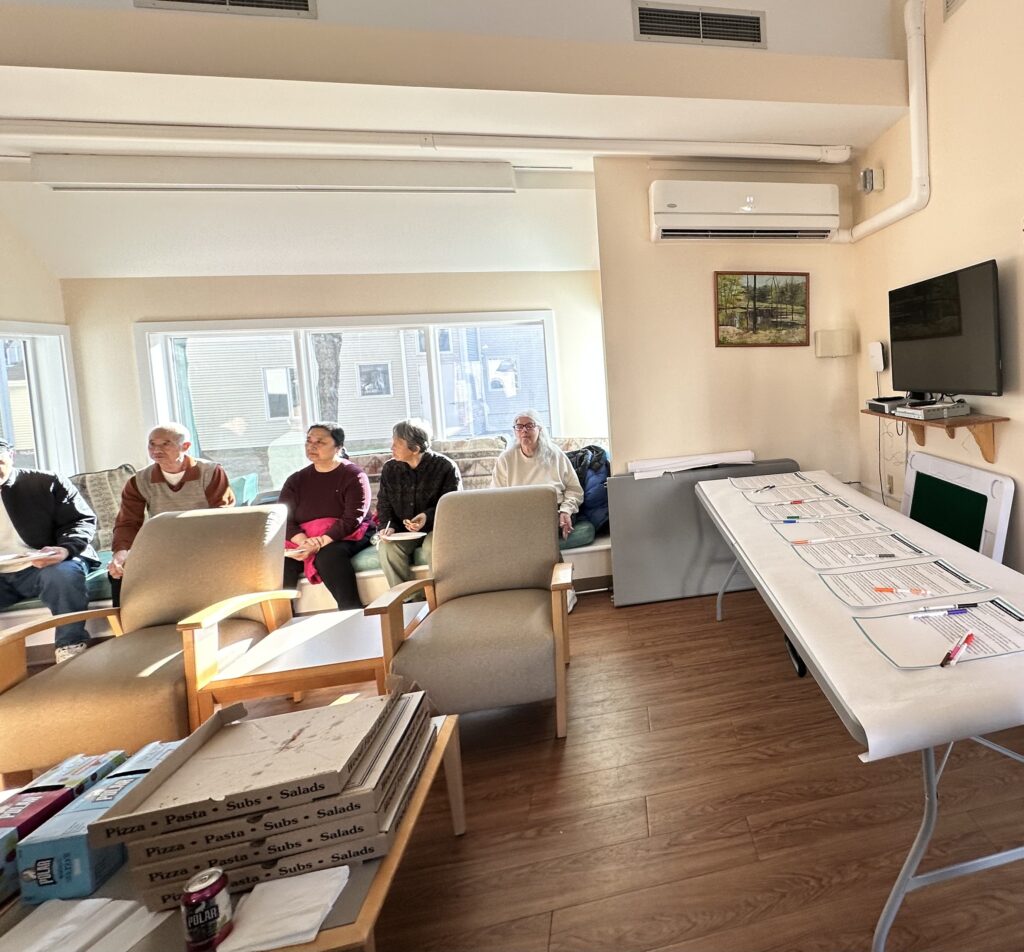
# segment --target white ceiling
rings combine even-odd
[[[202,275],[364,273],[595,269],[598,265],[594,192],[580,187],[579,175],[532,182],[512,195],[149,193],[63,193],[24,181],[32,152],[294,156],[398,156],[420,158],[501,158],[519,166],[589,170],[594,154],[671,154],[672,140],[716,140],[866,146],[903,114],[901,107],[857,104],[834,105],[375,86],[0,66],[0,158],[0,211],[25,237],[58,278]],[[366,25],[421,27],[428,8],[434,29],[457,23],[461,29],[535,35],[539,29],[560,38],[572,24],[600,39],[628,24],[629,0],[560,0],[552,17],[550,0],[416,3],[390,0],[355,5],[319,0],[321,17]],[[890,0],[773,0],[759,4],[777,18],[802,16],[795,37],[819,31],[848,55],[876,56],[888,53]],[[38,0],[35,5],[127,7],[126,0]],[[440,147],[424,134],[467,136],[460,148]],[[851,5],[864,15],[850,18]]]

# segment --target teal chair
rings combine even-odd
[[[258,492],[258,473],[250,473],[244,475],[235,477],[230,479],[230,486],[236,498],[236,505],[241,506],[250,504],[255,498]]]

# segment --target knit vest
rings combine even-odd
[[[216,464],[206,459],[195,459],[194,464],[200,471],[200,478],[182,481],[177,490],[173,490],[165,481],[152,482],[152,475],[158,464],[151,464],[136,474],[135,479],[137,489],[146,502],[146,507],[150,516],[166,512],[185,511],[208,508],[209,504],[205,491],[211,481]]]

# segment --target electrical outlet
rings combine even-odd
[[[886,479],[887,491],[888,495],[892,496],[894,491],[894,480],[892,474],[887,474]]]

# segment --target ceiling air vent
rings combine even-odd
[[[651,3],[646,0],[633,0],[634,18],[634,33],[637,40],[755,48],[765,48],[765,15],[763,11],[731,10],[663,3]]]
[[[302,18],[317,18],[316,0],[134,0],[134,7],[170,10],[186,10],[190,11]]]

